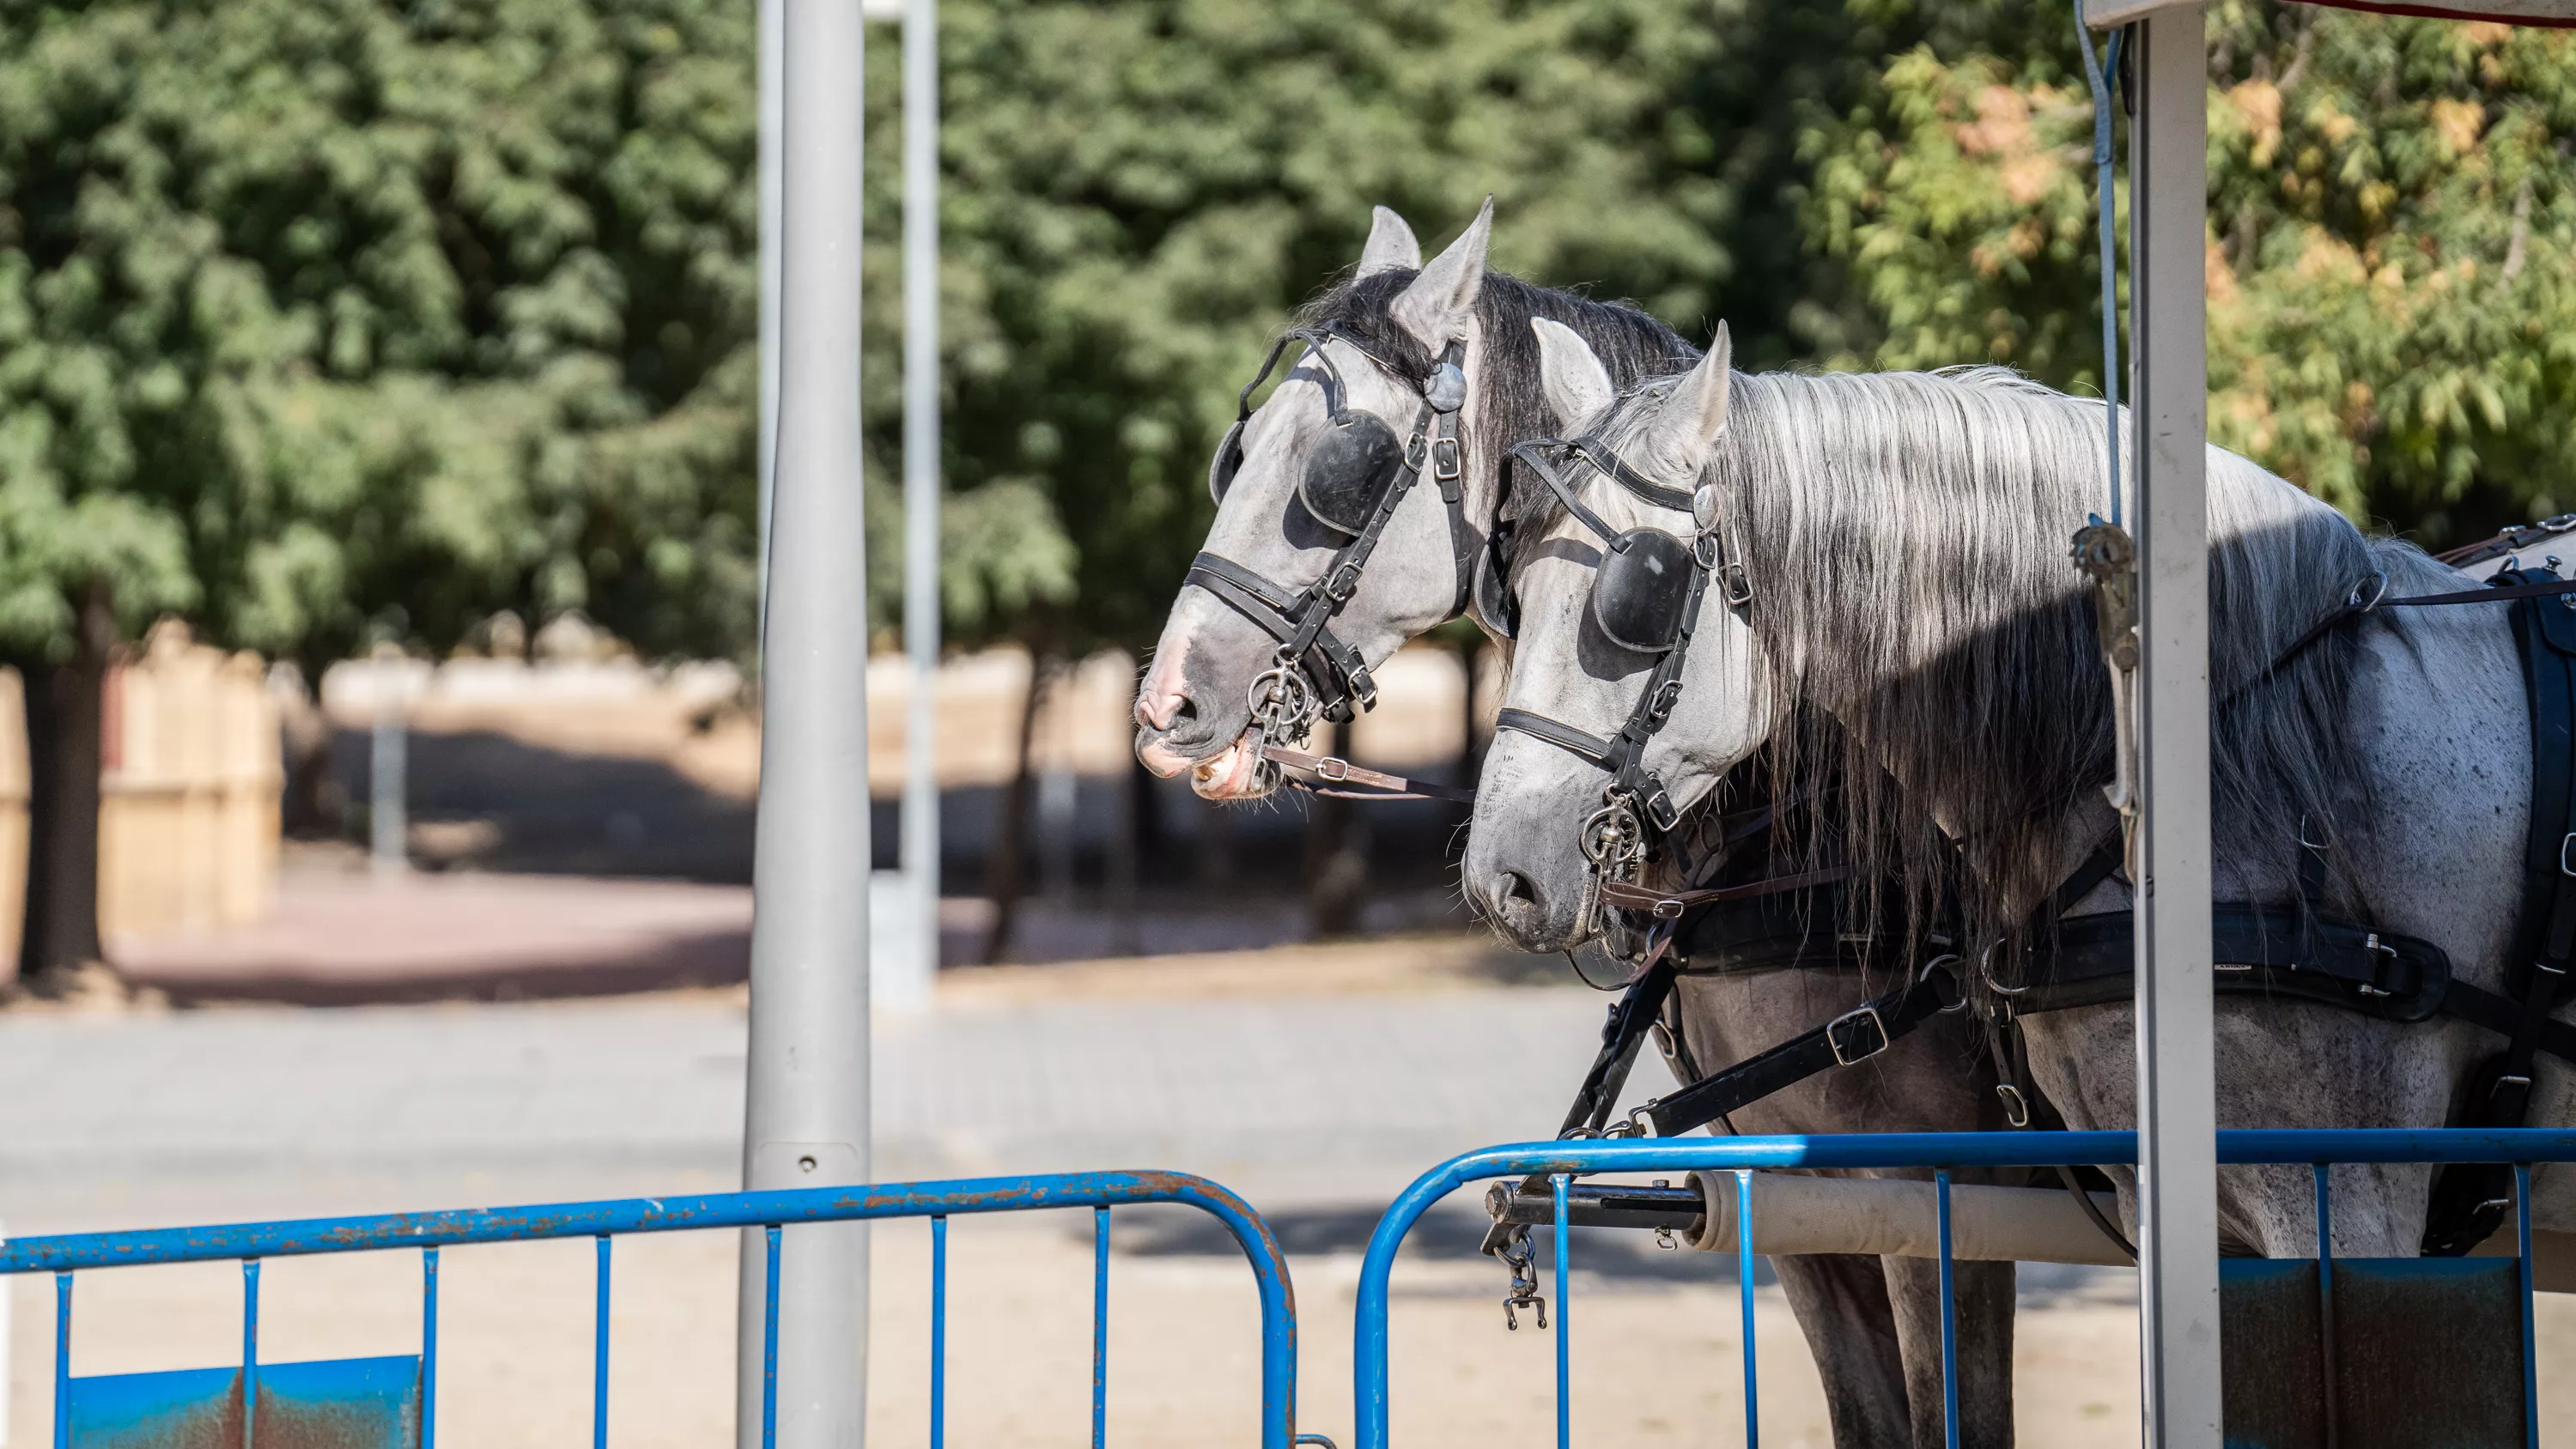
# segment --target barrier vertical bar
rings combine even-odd
[[[1095,1208],[1095,1274],[1092,1412],[1092,1449],[1104,1449],[1106,1418],[1106,1379],[1110,1212],[1106,1207]]]
[[[2532,1250],[2532,1229],[2530,1205],[2530,1164],[2515,1164],[2516,1186],[2517,1246],[2521,1266],[2523,1375],[2527,1449],[2538,1449],[2539,1441],[2536,1377],[2536,1349],[2533,1296],[2535,1284]]]
[[[2331,1242],[2330,1163],[2314,1163],[2317,1252],[2321,1338],[2321,1357],[2325,1439],[2326,1449],[2337,1449],[2339,1442],[2338,1403],[2338,1371],[2333,1289],[2333,1267]]]
[[[54,1274],[54,1449],[72,1449],[72,1274]]]
[[[438,1291],[439,1249],[432,1247],[423,1250],[423,1314],[420,1392],[420,1449],[434,1449],[438,1339]]]
[[[1945,1449],[1959,1449],[1961,1440],[1957,1378],[1956,1320],[1952,1241],[1952,1212],[1951,1179],[1948,1169],[1936,1170],[1939,1293],[1941,1316],[1942,1375]]]
[[[1739,1242],[1739,1268],[1746,1449],[1758,1449],[1758,1403],[1754,1297],[1754,1264],[1751,1171],[1737,1170],[1737,1234]]]
[[[1556,1343],[1556,1419],[1558,1449],[1570,1449],[1570,1363],[1568,1278],[1570,1253],[1568,1197],[1569,1175],[1560,1173],[1551,1175],[1553,1207],[1552,1257],[1557,1304]]]
[[[943,1214],[931,1217],[932,1252],[930,1408],[929,1449],[944,1449],[946,1303],[947,1281],[947,1217]]]
[[[604,1233],[596,1236],[593,1441],[595,1449],[606,1449],[608,1423],[612,1236]]]
[[[257,1334],[259,1299],[260,1259],[251,1258],[242,1260],[244,1285],[243,1307],[241,1391],[242,1399],[242,1449],[251,1449],[254,1443],[257,1400]]]
[[[773,1449],[776,1443],[778,1386],[777,1382],[781,1243],[782,1228],[775,1223],[765,1227],[765,1278],[761,1423],[761,1449]]]
[[[2180,3],[2152,10],[2138,23],[2136,120],[2132,128],[2132,335],[2137,375],[2133,428],[2139,663],[2136,700],[2140,801],[2129,866],[2136,882],[2135,989],[2138,1088],[2142,1406],[2149,1449],[2218,1449],[2223,1440],[2216,1204],[2206,480],[2206,42],[2202,4]]]

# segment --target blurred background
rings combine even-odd
[[[739,1153],[741,1016],[759,737],[755,16],[748,0],[112,0],[0,7],[0,956],[0,1206],[15,1227],[730,1184]],[[1494,953],[1457,903],[1452,806],[1211,805],[1132,763],[1125,717],[1137,670],[1208,522],[1205,459],[1275,328],[1356,256],[1378,203],[1442,246],[1494,192],[1498,268],[1637,302],[1698,341],[1725,319],[1744,367],[1879,368],[2001,362],[2078,392],[2099,387],[2088,99],[2066,6],[2025,0],[950,0],[940,6],[945,663],[936,681],[943,853],[938,1010],[880,1044],[882,1170],[1017,1169],[1147,1157],[1318,1208],[1317,1253],[1350,1248],[1341,1218],[1449,1150],[1545,1131],[1583,1064],[1600,1007],[1561,967]],[[2439,548],[2576,503],[2576,40],[2565,33],[2219,0],[2210,7],[2212,433],[2363,520]],[[868,428],[870,720],[879,868],[893,866],[908,673],[900,661],[900,68],[890,15],[868,50]],[[1364,764],[1471,779],[1498,685],[1476,635],[1447,631],[1382,670],[1383,705],[1337,743]]]

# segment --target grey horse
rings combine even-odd
[[[1973,942],[2008,939],[2117,827],[2100,788],[2112,776],[2109,692],[2082,579],[2068,562],[2068,537],[2104,499],[2103,409],[2002,371],[1812,376],[1731,373],[1723,344],[1689,372],[1622,395],[1577,339],[1546,354],[1548,394],[1641,475],[1698,491],[1691,512],[1660,508],[1592,477],[1587,496],[1609,522],[1711,537],[1744,570],[1741,608],[1707,596],[1674,708],[1647,759],[1681,800],[1709,790],[1737,763],[1765,750],[1784,789],[1832,764],[1878,793],[1847,801],[1858,846],[1901,873],[1910,847],[1955,846]],[[2243,458],[2208,449],[2213,841],[2220,901],[2298,902],[2301,850],[2320,846],[2333,910],[2443,947],[2460,981],[2496,991],[2522,891],[2531,741],[2516,649],[2502,608],[2382,611],[2281,663],[2283,650],[2363,583],[2384,573],[2391,597],[2458,589],[2467,581],[2400,541],[2368,538],[2327,506]],[[2221,996],[2215,1037],[2217,1108],[2222,1127],[2441,1126],[2496,1039],[2450,1017],[2403,1025],[2312,1002]],[[1600,773],[1537,738],[1510,734],[1490,752],[1464,867],[1468,892],[1525,949],[1563,949],[1579,934],[1590,866],[1567,823],[1601,800]],[[1617,726],[1652,662],[1604,640],[1588,603],[1599,555],[1591,532],[1560,512],[1515,576],[1523,623],[1508,704],[1595,731]],[[2076,1128],[2134,1123],[2134,1019],[2125,1004],[2052,1011],[2026,1020],[2030,1073]],[[2338,1168],[2333,1226],[2337,1253],[2413,1256],[2427,1220],[2428,1168]],[[2227,1250],[2296,1257],[2314,1250],[2313,1189],[2305,1168],[2222,1171],[2219,1233]],[[2542,1167],[2534,1192],[2535,1226],[2556,1230],[2576,1219],[2565,1170]],[[2569,1121],[2571,1074],[2544,1059],[2529,1115],[2534,1126]],[[2114,876],[2068,914],[2121,908],[2129,888]],[[2119,1171],[2123,1210],[2135,1219],[2134,1179]]]
[[[1302,325],[1328,324],[1344,406],[1374,413],[1400,432],[1423,405],[1418,381],[1450,342],[1462,342],[1468,391],[1461,418],[1463,512],[1481,536],[1517,507],[1504,450],[1559,423],[1542,396],[1536,318],[1565,331],[1621,378],[1639,378],[1688,364],[1697,350],[1642,313],[1540,288],[1485,269],[1491,203],[1462,236],[1427,266],[1406,223],[1381,207],[1356,272],[1303,311]],[[1938,1281],[1932,1265],[1911,1258],[1783,1257],[1775,1265],[1821,1371],[1838,1446],[1942,1442]],[[1253,680],[1274,665],[1275,637],[1205,587],[1192,584],[1177,599],[1136,702],[1138,756],[1159,774],[1193,773],[1198,791],[1214,799],[1248,799],[1268,789],[1247,734]],[[1864,1065],[1792,1089],[1732,1115],[1734,1131],[1964,1130],[1999,1125],[1991,1083],[1961,1022],[1947,1018]],[[1286,587],[1318,581],[1343,536],[1318,526],[1297,501],[1299,481],[1328,426],[1325,371],[1298,365],[1243,429],[1243,451],[1208,537],[1207,550]],[[1458,612],[1463,594],[1441,496],[1427,484],[1408,493],[1332,628],[1371,664]],[[1736,1061],[1847,1010],[1866,994],[1856,974],[1842,971],[1795,971],[1763,975],[1689,974],[1679,985],[1684,1055],[1706,1065]],[[2011,1265],[1961,1264],[1958,1279],[1962,1407],[1969,1443],[2011,1443]],[[1581,1064],[1564,1063],[1569,1092]]]

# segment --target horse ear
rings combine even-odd
[[[1422,265],[1420,245],[1409,225],[1395,212],[1383,205],[1373,208],[1373,223],[1356,270],[1356,277],[1367,277],[1383,271],[1400,268],[1418,271]]]
[[[1664,425],[1675,430],[1687,429],[1687,436],[1674,439],[1682,456],[1700,457],[1720,437],[1726,422],[1730,388],[1731,338],[1725,322],[1719,322],[1710,347],[1698,365],[1682,380],[1662,416]]]
[[[1420,274],[1390,306],[1395,320],[1433,353],[1465,335],[1483,279],[1494,203],[1489,195],[1474,221],[1452,245],[1420,270]]]
[[[1533,318],[1531,324],[1540,348],[1543,393],[1560,428],[1569,429],[1604,410],[1614,398],[1614,389],[1606,370],[1582,337],[1570,328],[1549,318]]]

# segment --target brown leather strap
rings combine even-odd
[[[1854,872],[1847,866],[1836,866],[1729,887],[1663,892],[1624,882],[1607,882],[1599,888],[1602,903],[1616,908],[1645,911],[1658,919],[1673,919],[1696,906],[1777,894],[1849,880]]]
[[[1433,799],[1472,804],[1475,798],[1474,791],[1418,781],[1357,766],[1343,759],[1273,746],[1263,747],[1262,757],[1301,777],[1294,783],[1317,794],[1356,799]]]

